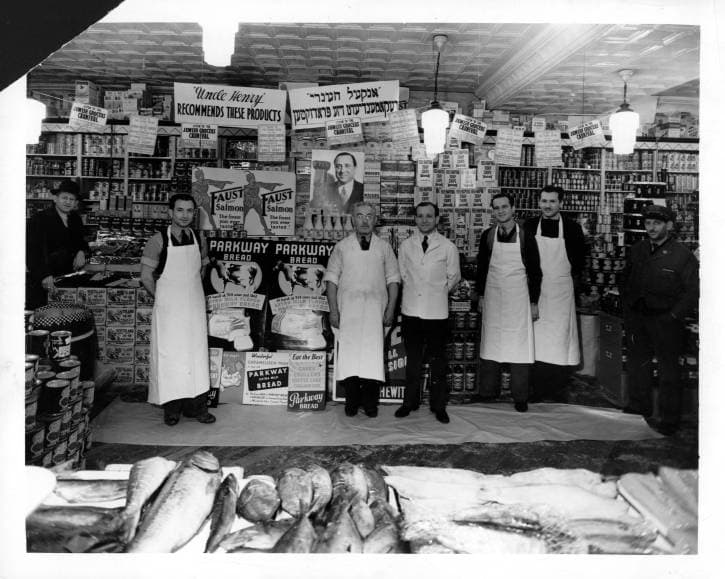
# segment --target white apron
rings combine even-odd
[[[563,234],[564,224],[560,217],[558,238],[545,237],[541,235],[541,218],[537,227],[536,236],[541,262],[541,267],[543,275],[539,303],[539,319],[534,323],[535,347],[535,360],[558,365],[578,365],[580,360],[574,290],[571,274],[571,266],[567,256]]]
[[[208,346],[205,301],[200,275],[201,259],[195,236],[193,245],[175,246],[171,243],[171,226],[166,229],[169,240],[165,268],[157,281],[152,319],[150,359],[150,372],[148,402],[155,404],[163,404],[172,400],[195,397],[209,390]]]
[[[498,238],[498,226],[494,234],[494,239],[484,295],[481,336],[480,358],[498,362],[519,363],[534,363],[534,338],[526,271],[521,257],[520,228],[516,225],[517,242],[513,243],[499,243]]]
[[[339,280],[337,297],[340,314],[340,327],[336,337],[336,379],[340,381],[352,376],[381,381],[384,381],[384,340],[383,317],[388,298],[384,264],[378,253],[373,250],[376,237],[372,236],[369,251],[363,251],[356,242],[350,262],[346,263]]]

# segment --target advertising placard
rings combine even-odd
[[[604,146],[606,142],[601,124],[598,120],[592,120],[569,129],[569,135],[571,146],[576,150],[588,147],[595,147]]]
[[[127,138],[127,151],[130,153],[135,153],[147,155],[153,155],[155,148],[156,140],[158,129],[158,118],[146,116],[133,115],[129,117],[129,126]]]
[[[520,165],[521,159],[521,152],[523,141],[523,128],[516,128],[502,127],[497,129],[497,133],[495,149],[495,162],[499,165],[507,165],[516,166]]]
[[[296,178],[294,173],[283,171],[244,171],[207,167],[196,167],[192,173],[191,191],[199,208],[201,229],[224,230],[245,230],[247,237],[264,236],[294,236],[295,216],[295,200]]]
[[[328,121],[348,117],[358,117],[363,123],[386,121],[391,112],[398,110],[399,88],[399,81],[380,81],[301,88],[289,90],[290,106],[290,114],[293,130],[325,127]]]
[[[456,113],[450,126],[449,138],[458,138],[460,141],[473,143],[477,145],[482,144],[485,138],[487,126],[484,121]]]
[[[282,90],[221,85],[190,83],[174,83],[174,92],[175,122],[180,123],[197,123],[236,127],[256,127],[266,124],[279,124],[284,122],[286,102],[286,92]]]
[[[326,136],[328,145],[338,145],[350,143],[354,143],[363,141],[362,123],[359,118],[345,118],[326,122]]]
[[[561,145],[562,146],[560,131],[555,130],[540,130],[535,133],[535,146],[534,150],[535,156],[535,165],[538,167],[557,167],[563,165]]]
[[[420,136],[418,126],[416,111],[415,109],[405,109],[396,111],[391,113],[389,120],[393,142],[400,144],[408,144],[412,146],[420,144]]]
[[[261,125],[258,129],[257,158],[259,162],[284,162],[286,155],[286,129],[284,124],[271,124],[269,125]]]
[[[327,353],[323,352],[289,352],[289,384],[287,406],[289,411],[321,410],[325,409]]]
[[[108,112],[106,109],[76,102],[73,102],[69,117],[69,128],[76,131],[92,132],[99,131],[107,124]]]
[[[290,354],[286,352],[247,352],[245,357],[244,378],[242,394],[242,403],[253,405],[287,405],[289,378],[289,360]]]
[[[179,144],[180,148],[195,148],[217,150],[218,130],[217,125],[182,123]]]

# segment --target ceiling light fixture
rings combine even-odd
[[[639,114],[632,110],[627,102],[627,81],[633,76],[634,71],[630,69],[622,69],[617,72],[624,82],[624,101],[618,110],[610,116],[609,123],[612,139],[614,154],[625,155],[632,154],[634,150],[634,146],[639,125]]]
[[[424,132],[424,141],[427,155],[431,157],[444,151],[446,136],[446,131],[449,125],[449,114],[441,108],[440,104],[437,99],[438,83],[438,75],[441,50],[448,40],[448,36],[444,34],[438,34],[433,36],[433,43],[437,50],[437,55],[435,71],[435,80],[433,100],[429,109],[421,114],[421,122]]]
[[[225,19],[221,17],[213,20],[203,20],[199,22],[202,27],[202,44],[204,59],[207,64],[219,67],[231,66],[231,56],[234,52],[235,35],[238,29],[238,24],[236,19],[227,17]]]
[[[32,98],[26,98],[25,105],[25,112],[26,144],[38,144],[42,129],[42,122],[46,117],[46,104]]]

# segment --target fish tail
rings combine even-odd
[[[122,523],[121,521],[122,529],[122,534],[124,542],[127,544],[134,538],[140,517],[140,512],[135,512],[133,513],[121,513]]]

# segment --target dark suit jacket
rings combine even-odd
[[[49,275],[61,275],[73,272],[73,261],[78,251],[82,250],[87,253],[89,248],[84,238],[84,228],[79,214],[75,212],[69,214],[67,228],[63,223],[55,207],[55,205],[33,216],[28,224],[27,249],[26,254],[27,266],[30,272],[31,280],[39,282]]]
[[[354,180],[352,192],[348,200],[343,209],[343,213],[350,213],[355,203],[364,201],[364,185],[359,182]]]
[[[364,188],[363,184],[357,181],[353,181],[353,187],[352,192],[347,202],[343,204],[343,202],[338,190],[339,186],[337,182],[332,182],[322,192],[316,191],[311,202],[311,207],[319,207],[337,210],[342,213],[350,213],[355,202],[363,201],[363,194]]]

